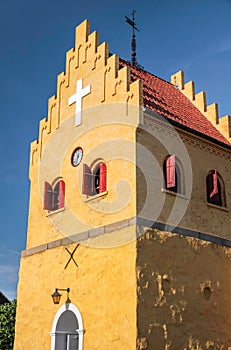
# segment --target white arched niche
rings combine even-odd
[[[83,346],[83,332],[84,334],[82,318],[80,312],[76,306],[70,303],[63,305],[57,312],[54,318],[52,326],[52,330],[50,334],[52,338],[51,341],[51,350],[82,350]]]

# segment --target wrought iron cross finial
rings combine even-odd
[[[135,10],[133,10],[132,13],[132,20],[126,16],[125,15],[126,21],[127,23],[132,26],[132,36],[131,49],[132,47],[131,59],[132,65],[137,66],[138,66],[138,63],[136,59],[136,43],[135,30],[139,31],[140,30],[136,27],[135,20]]]

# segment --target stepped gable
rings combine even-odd
[[[177,87],[170,83],[142,69],[137,68],[133,66],[127,61],[120,59],[120,67],[129,66],[131,73],[131,81],[139,79],[143,82],[143,106],[158,113],[163,116],[195,131],[203,134],[218,141],[230,146],[231,144],[199,110]]]

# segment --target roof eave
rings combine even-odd
[[[231,150],[231,144],[229,145],[212,137],[198,131],[171,119],[156,112],[149,109],[148,108],[147,110],[145,106],[145,114],[146,113],[153,117],[161,119],[163,122],[163,120],[178,128],[193,134],[208,141],[220,146],[229,150]]]

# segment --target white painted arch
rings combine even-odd
[[[57,312],[54,318],[52,326],[52,330],[50,333],[51,337],[51,350],[55,350],[55,345],[56,335],[58,334],[57,330],[58,320],[59,322],[61,316],[67,311],[71,311],[75,316],[77,320],[78,324],[78,329],[74,330],[76,331],[76,335],[78,335],[78,349],[75,350],[82,350],[83,348],[83,336],[84,332],[82,318],[81,314],[79,310],[75,305],[71,303],[67,303],[67,304],[62,305]]]

